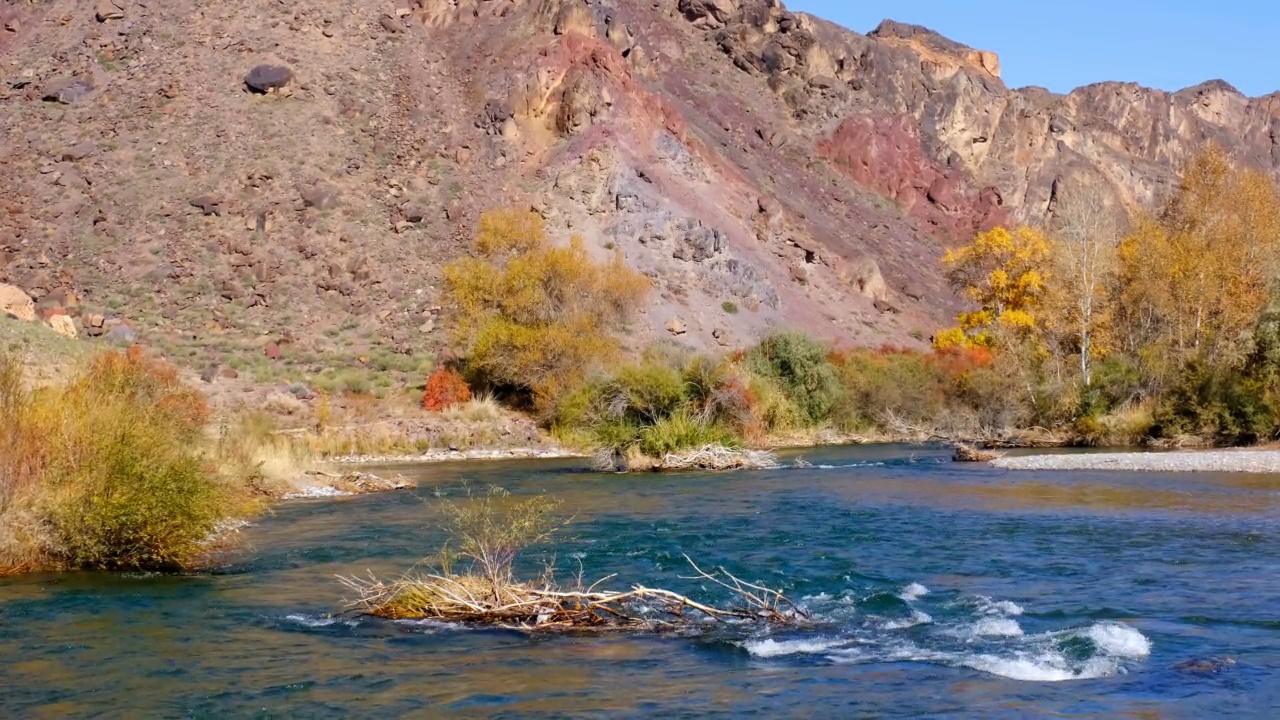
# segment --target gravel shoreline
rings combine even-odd
[[[330,458],[328,462],[341,465],[352,465],[375,464],[379,465],[427,463],[474,460],[541,459],[587,457],[582,454],[559,449],[513,448],[511,449],[483,449],[454,451],[446,450],[433,451],[415,455],[358,455]]]
[[[1204,451],[1090,453],[1030,455],[1001,457],[991,462],[994,467],[1013,470],[1103,470],[1169,472],[1215,472],[1280,473],[1280,451],[1246,450],[1211,450]]]

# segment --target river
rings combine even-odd
[[[1280,717],[1280,476],[1252,475],[1013,472],[949,462],[942,448],[868,446],[805,451],[810,466],[727,474],[606,476],[582,472],[578,460],[441,464],[403,469],[423,483],[418,491],[287,503],[240,531],[244,544],[219,571],[185,576],[83,573],[36,575],[0,580],[0,717],[655,717],[1045,717]],[[552,493],[575,518],[557,549],[557,566],[592,577],[618,573],[617,587],[633,580],[723,602],[723,596],[688,579],[682,555],[782,588],[819,618],[818,628],[771,634],[733,626],[685,636],[542,636],[337,615],[344,595],[335,574],[401,572],[440,545],[437,493],[458,497],[465,481],[477,489],[497,483],[517,495]]]

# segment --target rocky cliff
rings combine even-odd
[[[494,205],[525,206],[542,214],[557,238],[579,233],[598,254],[619,252],[654,280],[655,292],[635,332],[635,343],[668,336],[697,347],[737,346],[772,328],[793,327],[851,344],[920,343],[957,307],[937,269],[941,249],[990,224],[1045,221],[1060,193],[1076,184],[1102,187],[1118,208],[1150,205],[1166,191],[1180,162],[1207,141],[1220,142],[1246,161],[1280,173],[1280,96],[1248,99],[1220,81],[1173,93],[1105,83],[1064,94],[1004,87],[996,54],[966,47],[922,28],[887,22],[865,37],[768,0],[443,0],[264,2],[4,0],[0,19],[0,278],[32,294],[43,312],[62,305],[74,315],[113,315],[176,356],[198,364],[272,345],[285,362],[328,364],[381,349],[410,354],[439,347],[439,267],[464,251],[477,214]]]

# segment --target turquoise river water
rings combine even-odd
[[[949,462],[943,449],[869,446],[805,451],[811,466],[748,473],[610,476],[581,472],[582,461],[491,462],[401,468],[422,482],[418,491],[349,498],[291,501],[239,531],[244,545],[218,571],[184,576],[75,573],[0,579],[0,717],[818,717],[1280,717],[1280,476],[1009,472]],[[539,636],[341,615],[344,592],[335,574],[401,572],[441,545],[437,494],[460,495],[464,483],[501,485],[517,496],[552,493],[575,519],[557,547],[558,564],[593,577],[619,573],[612,585],[641,582],[716,601],[726,598],[687,576],[682,554],[783,589],[819,619],[812,629],[770,633],[746,627],[716,627],[682,636]]]

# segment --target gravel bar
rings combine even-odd
[[[1222,450],[1218,451],[1133,452],[1113,453],[1075,453],[1011,456],[1002,457],[990,462],[995,467],[1014,470],[1099,470],[1177,472],[1225,472],[1280,473],[1280,451],[1244,450]]]

